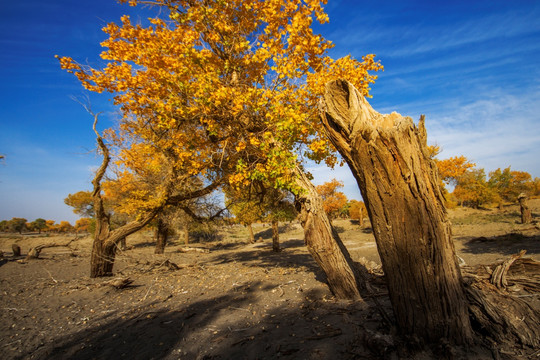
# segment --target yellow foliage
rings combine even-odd
[[[377,77],[368,72],[383,70],[372,54],[359,61],[349,56],[335,60],[327,54],[334,44],[313,32],[312,24],[315,20],[322,24],[329,20],[323,9],[326,0],[208,0],[155,0],[154,4],[161,6],[163,18],[149,19],[146,26],[136,24],[127,16],[122,16],[120,24],[110,23],[102,29],[109,37],[100,44],[106,49],[100,56],[108,63],[104,68],[96,69],[80,64],[68,57],[59,58],[61,67],[74,74],[89,91],[113,93],[114,104],[120,107],[123,115],[118,128],[108,133],[108,139],[115,147],[117,181],[106,189],[106,195],[124,194],[121,210],[132,214],[140,208],[148,208],[165,200],[172,190],[160,188],[163,178],[176,175],[180,184],[190,177],[205,176],[212,179],[217,173],[228,174],[230,184],[244,185],[254,180],[266,180],[278,187],[292,188],[293,184],[291,171],[297,163],[300,151],[307,148],[309,158],[332,165],[336,163],[335,151],[326,139],[317,112],[317,102],[329,80],[346,78],[365,95],[369,97],[369,87]],[[139,2],[132,0],[128,3],[134,7]]]
[[[317,191],[323,200],[323,208],[330,218],[335,218],[339,213],[347,204],[347,198],[344,193],[336,190],[344,187],[343,182],[333,179],[332,180],[316,187]]]

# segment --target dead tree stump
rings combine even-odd
[[[527,200],[528,198],[526,194],[522,193],[518,196],[518,198],[520,206],[521,216],[521,223],[523,224],[527,224],[532,222],[532,216],[531,211],[527,204]]]
[[[323,124],[331,141],[346,161],[357,181],[368,211],[382,263],[399,332],[413,341],[436,342],[444,338],[455,344],[471,344],[473,337],[464,287],[451,237],[450,227],[439,186],[438,172],[435,164],[430,160],[426,144],[427,136],[422,117],[418,127],[408,118],[395,113],[382,115],[375,111],[353,85],[345,81],[328,82],[320,111]]]
[[[20,246],[16,244],[12,244],[12,247],[13,257],[17,257],[21,256],[21,250]]]

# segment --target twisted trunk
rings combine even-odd
[[[463,283],[451,237],[450,227],[439,186],[438,174],[434,163],[429,159],[426,147],[426,133],[422,118],[417,128],[410,118],[403,118],[398,114],[382,115],[376,112],[352,85],[344,81],[328,82],[321,110],[321,119],[333,144],[347,162],[357,181],[368,211],[382,263],[398,328],[402,334],[430,342],[446,338],[456,344],[470,343],[473,337]]]
[[[112,274],[118,244],[124,240],[127,236],[140,230],[154,219],[163,209],[167,205],[177,205],[187,200],[204,196],[210,193],[220,186],[225,178],[220,178],[203,188],[186,193],[172,195],[175,183],[175,171],[174,167],[170,167],[164,186],[164,191],[162,195],[163,201],[154,207],[139,215],[137,219],[113,231],[110,228],[110,216],[105,210],[101,193],[101,183],[110,161],[109,149],[105,144],[102,137],[96,128],[98,120],[98,114],[94,114],[94,119],[93,129],[96,135],[96,140],[103,157],[102,163],[98,169],[92,181],[93,187],[92,197],[93,197],[96,222],[91,258],[90,271],[90,277],[94,278],[99,277],[108,276]]]

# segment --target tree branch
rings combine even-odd
[[[166,205],[178,205],[182,202],[188,200],[198,198],[210,194],[224,183],[225,179],[223,176],[206,187],[201,189],[190,192],[185,194],[171,196],[166,200]]]

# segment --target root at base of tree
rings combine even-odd
[[[518,254],[512,255],[509,259],[497,266],[493,271],[487,266],[468,267],[464,270],[465,286],[471,318],[475,331],[484,337],[489,338],[500,346],[516,347],[520,348],[527,347],[534,349],[540,348],[540,312],[524,299],[540,295],[540,263],[530,258],[522,258],[526,251],[522,251]],[[514,295],[515,291],[526,292],[526,295]]]

